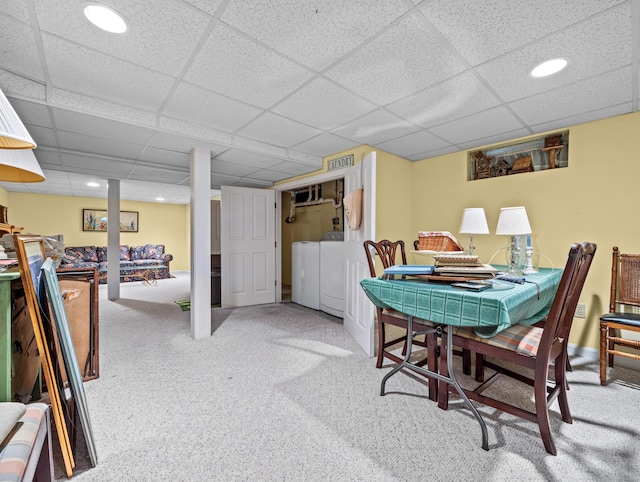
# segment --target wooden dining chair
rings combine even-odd
[[[381,368],[385,357],[397,363],[401,363],[403,358],[387,349],[404,341],[402,354],[406,354],[407,324],[407,316],[398,311],[376,307],[378,338],[378,343],[376,368]],[[365,241],[364,245],[371,277],[375,277],[382,274],[376,272],[375,255],[380,259],[383,269],[398,264],[407,264],[406,254],[404,241],[400,240],[393,242],[385,239],[377,242],[369,240]],[[420,366],[427,364],[428,370],[437,371],[437,337],[435,333],[425,335],[424,341],[415,339],[412,344],[427,347],[427,354],[431,353],[435,356],[427,356],[415,363]],[[413,326],[415,332],[427,330],[434,327],[429,321],[420,319],[414,318]],[[437,379],[429,378],[429,397],[433,400],[437,399]],[[392,325],[402,329],[399,336],[395,336],[387,340],[386,325]]]
[[[453,341],[454,345],[485,356],[484,366],[497,371],[489,379],[472,389],[463,389],[470,399],[533,422],[537,423],[546,451],[553,455],[557,454],[550,430],[548,408],[554,400],[558,399],[562,421],[572,423],[567,397],[566,366],[568,336],[577,303],[597,247],[594,243],[572,244],[563,274],[549,313],[543,327],[519,325],[514,325],[490,338],[480,338],[469,327],[454,329]],[[502,374],[534,387],[534,410],[530,411],[482,393],[498,379]],[[448,409],[448,392],[456,388],[440,381],[438,400],[439,408]],[[449,369],[446,358],[446,337],[442,337],[440,368],[442,374],[448,377]],[[549,366],[553,366],[554,378],[552,382],[548,381]],[[530,374],[523,374],[518,368],[527,368]],[[512,364],[513,370],[503,365],[503,363]]]
[[[640,349],[640,341],[624,337],[621,330],[633,332],[640,332],[640,276],[640,254],[621,254],[617,245],[613,250],[609,313],[600,316],[600,385],[606,385],[607,379],[607,360],[609,368],[614,366],[614,356],[619,356],[636,360],[640,360],[640,355],[624,351],[618,350],[618,346],[636,349]]]

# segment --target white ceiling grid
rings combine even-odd
[[[0,6],[0,84],[39,146],[34,152],[48,180],[31,184],[1,182],[0,186],[10,191],[106,197],[106,179],[120,179],[122,199],[189,203],[189,151],[196,146],[211,150],[211,193],[223,186],[267,187],[282,179],[319,170],[323,157],[365,143],[413,161],[638,110],[640,0],[421,0],[320,0],[100,0],[123,15],[131,28],[124,36],[105,33],[85,21],[79,0],[2,0]],[[568,58],[569,66],[556,76],[533,80],[528,73],[537,63],[558,56]],[[98,190],[86,187],[88,179],[102,184]]]

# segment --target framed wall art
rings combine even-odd
[[[83,209],[83,215],[82,219],[83,227],[83,231],[89,231],[106,232],[108,227],[107,210]],[[120,211],[120,232],[138,232],[139,214],[138,212],[130,211]]]

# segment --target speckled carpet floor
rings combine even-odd
[[[401,373],[389,380],[387,396],[379,396],[380,381],[391,365],[378,369],[344,330],[340,320],[290,303],[212,310],[213,336],[200,341],[189,337],[190,312],[183,312],[173,300],[189,298],[189,275],[183,274],[152,286],[122,285],[120,301],[106,301],[106,289],[100,291],[100,378],[84,384],[98,455],[98,465],[90,469],[80,436],[74,481],[310,481],[535,480],[636,481],[640,470],[639,372],[618,367],[611,371],[612,383],[601,388],[595,362],[574,357],[570,381],[569,401],[575,423],[562,423],[556,402],[551,407],[552,431],[558,451],[556,458],[545,453],[536,425],[480,405],[479,409],[488,423],[490,451],[481,450],[479,425],[455,395],[446,413],[427,399],[426,383]],[[526,395],[528,390],[514,383],[496,387],[511,397]],[[58,461],[55,473],[60,480],[67,480]]]

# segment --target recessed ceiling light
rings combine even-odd
[[[124,33],[128,28],[126,22],[122,16],[110,8],[97,3],[86,3],[85,1],[83,10],[85,17],[93,24],[101,29],[111,33]]]
[[[165,198],[161,197],[157,197],[156,200],[157,201],[165,201]]]
[[[549,60],[542,63],[535,67],[530,73],[531,76],[536,78],[549,76],[558,72],[565,68],[569,62],[563,58],[557,58],[555,59]]]
[[[96,182],[87,182],[87,186],[92,187],[100,187],[100,184]]]

